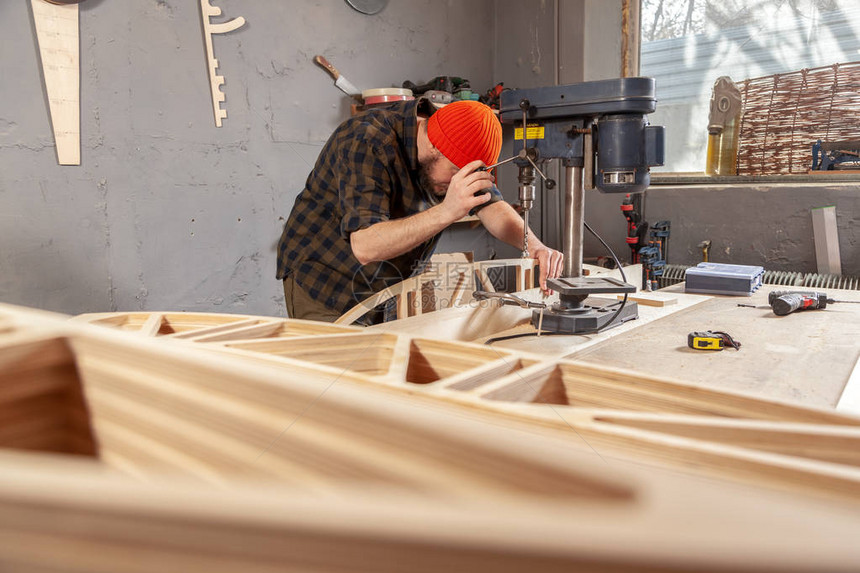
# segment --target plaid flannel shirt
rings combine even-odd
[[[434,108],[425,100],[419,99],[368,110],[349,119],[340,125],[324,146],[302,192],[298,195],[279,242],[277,278],[282,279],[289,275],[313,298],[342,314],[370,295],[420,272],[438,242],[438,235],[406,253],[390,260],[362,265],[353,255],[349,239],[351,233],[379,222],[407,217],[425,210],[437,202],[433,194],[420,187],[417,143],[419,110],[429,116]],[[502,199],[494,185],[491,203]],[[378,313],[370,315],[368,322],[379,322],[382,317]]]

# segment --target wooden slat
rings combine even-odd
[[[675,416],[610,412],[603,414],[594,414],[594,420],[600,423],[614,424],[693,439],[717,443],[837,464],[860,467],[860,428],[841,426],[798,424],[752,420],[719,419],[711,417]]]
[[[842,270],[837,223],[836,206],[830,206],[812,209],[811,213],[813,228],[816,265],[818,273],[841,275]]]

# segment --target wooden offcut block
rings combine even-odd
[[[841,274],[841,260],[839,248],[837,223],[835,206],[829,206],[811,210],[812,215],[817,271],[821,274]]]
[[[663,307],[679,303],[678,302],[678,298],[674,296],[658,293],[645,294],[637,293],[628,296],[628,301],[632,301],[645,306]],[[618,300],[621,300],[625,297],[622,295],[617,295]]]

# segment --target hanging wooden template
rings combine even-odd
[[[32,6],[46,91],[49,105],[59,165],[80,165],[80,96],[79,9],[77,4],[56,4],[41,0],[32,0]]]
[[[225,96],[219,87],[225,82],[224,77],[217,74],[218,61],[214,56],[212,35],[227,33],[237,29],[244,25],[245,21],[243,17],[239,17],[224,23],[210,23],[210,17],[221,15],[221,9],[210,5],[210,0],[200,0],[208,65],[208,72],[216,127],[222,127],[222,119],[227,117],[227,111],[221,108],[220,103],[225,100]]]

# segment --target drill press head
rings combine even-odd
[[[596,187],[603,192],[618,193],[634,193],[644,191],[650,183],[650,166],[663,165],[664,131],[663,126],[649,126],[644,116],[656,110],[655,84],[653,78],[623,78],[568,85],[506,91],[501,94],[500,118],[503,123],[527,124],[516,130],[515,140],[521,140],[534,162],[560,158],[565,166],[586,167],[586,181],[589,188]],[[527,163],[518,158],[521,170]]]

